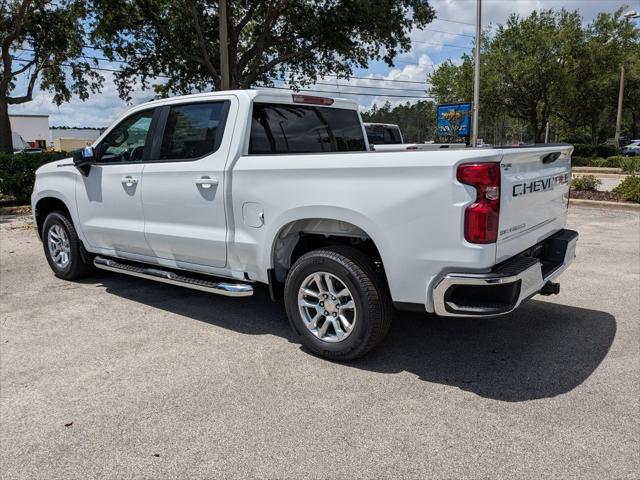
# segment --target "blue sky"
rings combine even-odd
[[[447,59],[458,60],[463,53],[471,51],[475,29],[475,16],[476,0],[434,0],[430,2],[436,10],[438,18],[424,29],[411,31],[412,50],[398,56],[395,68],[390,68],[382,62],[372,62],[367,69],[354,70],[354,76],[367,78],[336,82],[336,78],[326,78],[320,82],[333,85],[317,85],[311,88],[324,91],[340,91],[341,96],[355,100],[360,104],[362,109],[368,109],[374,103],[381,104],[388,100],[393,104],[419,100],[416,98],[402,98],[380,95],[348,95],[350,91],[381,93],[391,95],[424,96],[426,78],[433,68]],[[85,102],[75,99],[58,107],[51,103],[52,95],[48,92],[36,91],[34,100],[26,104],[10,107],[10,113],[50,114],[50,125],[105,127],[131,106],[147,101],[153,97],[153,92],[137,90],[132,94],[132,100],[129,104],[119,99],[110,72],[102,72],[106,79],[102,93],[92,96]],[[583,17],[583,22],[588,23],[601,11],[614,11],[622,6],[640,11],[640,0],[625,1],[611,0],[483,0],[482,22],[484,27],[503,23],[512,12],[526,17],[531,11],[552,8],[557,9],[578,10]],[[108,68],[118,68],[117,64],[102,63]],[[401,80],[421,83],[399,83],[388,80]],[[18,82],[19,89],[25,83],[21,78]],[[377,90],[372,87],[401,90]],[[361,87],[356,89],[345,85]]]

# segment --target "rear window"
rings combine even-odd
[[[351,110],[303,105],[267,104],[255,103],[253,107],[249,154],[301,153],[358,151],[365,151],[365,141],[359,117],[356,111]]]

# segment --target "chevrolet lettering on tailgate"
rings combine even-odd
[[[539,179],[522,183],[514,184],[512,188],[512,195],[515,197],[536,192],[550,190],[554,188],[554,185],[566,184],[569,180],[570,175],[568,172],[563,174],[543,179]]]

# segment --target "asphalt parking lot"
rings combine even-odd
[[[640,478],[640,219],[637,213],[571,208],[569,226],[581,232],[576,263],[561,277],[561,295],[535,298],[509,317],[483,320],[443,319],[413,314],[398,314],[387,340],[366,358],[350,364],[329,363],[305,352],[293,336],[281,307],[268,301],[264,288],[250,299],[225,298],[105,272],[75,284],[59,280],[49,270],[28,216],[7,216],[0,218],[0,403],[0,465],[2,478],[447,478]]]

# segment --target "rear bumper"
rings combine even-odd
[[[554,279],[574,261],[578,233],[570,230],[562,230],[526,251],[496,266],[491,272],[479,274],[467,273],[449,273],[434,287],[433,296],[435,313],[442,316],[494,316],[511,312],[525,300],[540,292],[546,284]]]

